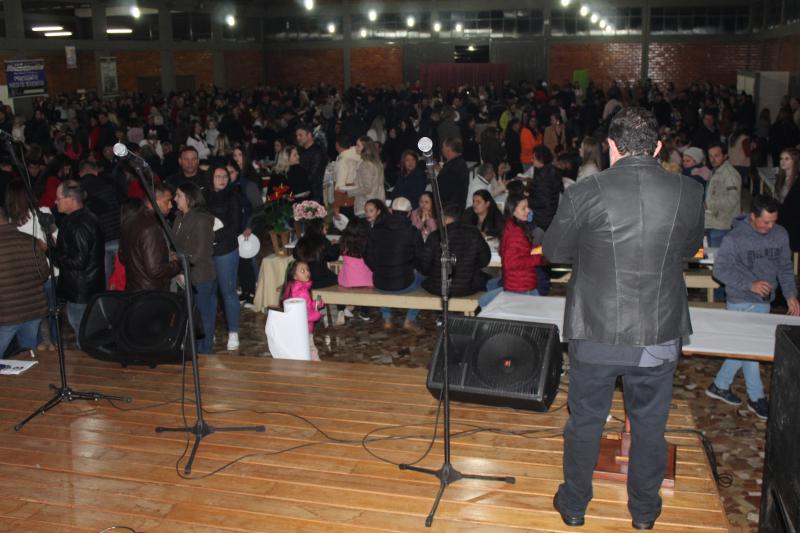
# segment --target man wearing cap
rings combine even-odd
[[[367,265],[373,273],[373,284],[376,289],[387,294],[404,294],[420,288],[423,278],[414,268],[422,254],[423,242],[420,232],[412,225],[409,216],[411,209],[410,201],[402,196],[393,200],[390,214],[379,218],[375,223],[369,235],[365,259]],[[420,310],[409,308],[402,328],[413,333],[419,333],[423,330],[414,322]],[[381,308],[385,331],[393,328],[391,308]]]

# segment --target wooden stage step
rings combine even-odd
[[[19,377],[0,376],[0,532],[96,532],[116,524],[144,532],[319,532],[428,531],[423,524],[439,483],[432,477],[400,470],[393,463],[415,461],[427,451],[437,412],[436,402],[425,389],[426,370],[344,363],[293,361],[223,355],[201,358],[201,375],[207,423],[220,427],[264,423],[267,433],[216,433],[203,440],[190,480],[179,476],[175,468],[188,442],[182,434],[155,434],[154,426],[182,426],[184,414],[191,425],[195,414],[189,365],[186,378],[187,404],[181,408],[181,367],[173,366],[125,368],[72,352],[67,355],[69,382],[74,390],[132,396],[130,405],[80,401],[60,405],[16,433],[12,426],[51,397],[47,385],[58,382],[56,356],[47,354],[34,368]],[[516,484],[461,480],[448,488],[430,531],[465,532],[570,532],[550,505],[561,478],[562,429],[567,416],[564,391],[559,393],[551,411],[543,414],[453,402],[452,415],[454,433],[493,427],[455,437],[452,447],[454,467],[465,473],[516,476]],[[670,433],[667,438],[678,446],[676,489],[662,491],[665,506],[654,532],[722,533],[730,530],[699,439],[690,433]],[[624,484],[595,481],[595,497],[587,511],[584,531],[595,533],[631,531]],[[694,424],[687,404],[676,400],[668,423],[672,429],[692,429]],[[419,465],[437,468],[443,459],[440,438]],[[612,414],[622,418],[622,400],[615,396]],[[622,424],[612,420],[607,429],[617,431]],[[361,443],[367,434],[374,440],[367,444],[370,454]]]

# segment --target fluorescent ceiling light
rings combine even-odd
[[[593,14],[592,14],[590,19],[592,23],[597,23],[599,19],[599,16],[595,13]]]
[[[377,11],[374,9],[370,9],[368,12],[368,19],[373,22],[377,19]]]
[[[35,32],[58,32],[63,30],[64,28],[61,26],[35,26],[30,29]]]
[[[130,8],[130,12],[131,16],[137,19],[141,16],[141,11],[138,6],[135,5]]]
[[[107,34],[130,34],[134,31],[130,28],[107,28],[106,31]]]
[[[234,15],[233,14],[229,14],[225,16],[225,22],[229,27],[233,27],[236,23],[236,19]]]
[[[409,28],[413,28],[416,22],[414,17],[412,16],[408,16],[406,20],[406,24]]]
[[[463,30],[463,26],[461,23],[457,23],[455,26],[455,30],[456,32],[460,32]]]
[[[567,7],[570,5],[571,1],[572,0],[561,0],[561,2],[560,2],[563,7]]]
[[[304,7],[308,10],[312,10],[314,7],[314,1],[312,0],[304,0]]]
[[[590,11],[589,7],[585,5],[581,6],[581,7],[579,12],[581,16],[585,16],[584,17],[588,15]]]
[[[433,25],[433,29],[436,33],[437,32],[441,31],[442,25],[441,27],[441,23],[437,21]]]
[[[601,19],[599,22],[599,26],[601,29],[605,29],[607,25],[607,23],[605,19]]]
[[[56,32],[48,32],[44,33],[45,37],[65,37],[72,36],[72,32],[70,31],[60,31]]]
[[[363,38],[366,38],[367,36],[367,31],[365,28],[361,28],[360,32],[360,36]]]
[[[327,28],[328,32],[332,34],[335,33],[336,29],[336,27],[334,23],[329,23],[327,26]]]

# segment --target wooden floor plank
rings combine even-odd
[[[435,478],[401,470],[371,457],[357,442],[370,430],[379,436],[414,436],[370,443],[370,450],[394,461],[411,461],[426,452],[436,415],[436,400],[425,390],[425,371],[362,365],[211,356],[201,358],[204,396],[208,410],[249,409],[206,415],[215,426],[267,424],[267,433],[217,433],[202,441],[193,475],[202,476],[243,455],[256,453],[236,466],[202,480],[181,480],[174,465],[186,442],[181,434],[154,434],[155,425],[182,426],[179,403],[153,404],[177,399],[181,385],[180,367],[124,368],[70,352],[67,366],[73,388],[135,397],[135,402],[120,407],[146,410],[118,410],[105,403],[82,402],[60,405],[16,434],[11,426],[50,397],[45,384],[58,378],[52,356],[18,378],[3,381],[0,392],[0,491],[7,497],[0,507],[0,532],[23,523],[23,530],[97,531],[115,522],[144,531],[420,531],[438,484]],[[482,432],[453,439],[454,466],[467,473],[516,475],[516,485],[463,480],[447,489],[432,531],[568,531],[550,504],[561,478],[562,429],[567,417],[565,408],[539,413],[453,403],[454,430],[493,426],[506,432],[524,430],[543,431],[528,438],[508,433]],[[667,438],[679,444],[677,489],[663,491],[664,509],[656,530],[667,532],[721,533],[730,530],[697,436],[675,433]],[[599,481],[587,513],[587,531],[601,533],[631,530],[624,485]],[[694,424],[686,402],[676,402],[668,420],[671,428],[692,429]],[[442,446],[438,439],[421,465],[436,468],[442,463]],[[287,413],[307,418],[332,437],[354,442],[350,444],[326,442],[308,423]],[[622,417],[623,405],[617,394],[611,413]],[[184,407],[190,423],[194,423],[194,405]],[[418,427],[379,429],[398,424],[412,424]],[[562,391],[553,407],[559,407],[567,397]]]

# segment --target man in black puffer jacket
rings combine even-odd
[[[77,180],[67,180],[59,185],[56,195],[56,206],[59,212],[66,216],[62,219],[54,252],[55,266],[60,269],[57,287],[57,297],[66,303],[67,318],[78,338],[81,322],[88,302],[95,294],[103,291],[105,287],[104,264],[105,249],[103,232],[97,218],[84,207],[85,194]]]
[[[383,292],[397,294],[411,292],[420,287],[423,277],[415,271],[415,266],[422,254],[423,244],[421,234],[411,223],[409,216],[411,205],[407,198],[399,197],[392,202],[392,213],[378,219],[370,232],[365,257],[366,264],[372,270],[374,287]],[[420,328],[414,322],[420,310],[409,309],[403,327],[411,332],[419,332]],[[392,329],[392,311],[388,308],[381,308],[385,329]]]
[[[451,280],[450,297],[457,297],[470,295],[484,289],[488,277],[480,270],[489,264],[491,257],[491,251],[487,243],[476,226],[465,224],[460,221],[463,209],[460,205],[452,203],[444,206],[444,217],[449,241],[450,251],[456,259]],[[433,294],[441,295],[441,231],[436,231],[430,234],[425,244],[423,254],[418,265],[419,272],[427,276],[423,283],[423,288]]]

